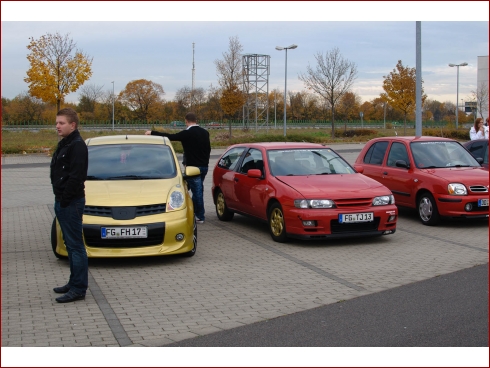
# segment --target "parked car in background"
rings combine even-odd
[[[481,158],[481,164],[485,170],[489,171],[488,157],[488,153],[489,139],[477,139],[479,140],[474,140],[463,143],[463,145],[477,160]]]
[[[392,193],[383,185],[357,172],[340,156],[333,150],[320,144],[306,143],[259,143],[239,144],[230,146],[214,166],[212,193],[218,219],[222,221],[231,221],[235,213],[250,216],[267,223],[272,240],[284,243],[288,238],[311,239],[324,239],[346,237],[362,237],[392,234],[396,231],[397,211]]]
[[[211,122],[207,124],[204,127],[208,129],[221,129],[223,127],[222,123],[218,122]]]
[[[426,225],[436,225],[442,217],[467,218],[488,218],[489,210],[489,179],[488,174],[471,154],[458,142],[449,138],[427,137],[397,137],[376,138],[367,143],[355,161],[354,168],[359,172],[382,183],[392,191],[398,206],[404,206],[417,209],[421,222]]]
[[[138,135],[122,135],[91,138],[86,140],[89,155],[88,176],[85,183],[86,203],[83,218],[83,237],[88,257],[122,257],[155,256],[178,254],[190,257],[195,254],[197,245],[197,231],[193,203],[187,188],[186,177],[200,175],[200,170],[196,167],[187,166],[183,174],[170,141],[165,137]],[[55,217],[52,224],[51,239],[53,252],[58,257],[66,257],[67,253],[60,227]]]
[[[170,121],[169,127],[174,128],[184,128],[186,126],[185,123],[186,122],[178,121],[172,121],[171,123]]]

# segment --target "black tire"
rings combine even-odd
[[[53,220],[51,231],[51,239],[52,249],[55,256],[60,259],[64,259],[68,257],[66,257],[60,254],[56,251],[57,245],[57,239],[56,220],[56,216]]]
[[[278,203],[274,203],[270,208],[268,212],[268,218],[269,228],[270,234],[273,240],[277,242],[283,243],[287,241],[287,237],[284,216],[281,205]]]
[[[224,195],[221,191],[222,190],[218,190],[216,196],[216,205],[215,203],[216,212],[217,216],[220,221],[230,221],[232,220],[234,216],[234,212],[229,210],[226,204],[225,200]]]
[[[420,221],[425,225],[430,226],[437,225],[440,221],[440,216],[438,210],[437,205],[433,196],[428,192],[422,192],[418,197],[417,204],[417,208]]]
[[[188,257],[186,258],[192,257],[196,254],[197,248],[197,224],[195,219],[194,218],[194,223],[193,238],[193,242],[194,246],[192,250],[188,252],[182,254],[182,257]]]

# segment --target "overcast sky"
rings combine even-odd
[[[416,21],[421,21],[422,74],[424,91],[430,99],[456,102],[457,68],[450,68],[447,64],[467,62],[468,66],[459,68],[459,98],[467,99],[476,88],[477,57],[489,55],[489,2],[483,2],[131,2],[2,2],[2,58],[1,93],[3,97],[12,98],[29,88],[23,80],[29,67],[27,60],[29,37],[36,39],[45,34],[58,32],[70,35],[80,49],[93,58],[92,77],[86,83],[112,90],[112,80],[116,94],[129,82],[138,79],[147,79],[162,85],[165,92],[164,99],[171,100],[179,88],[192,85],[193,42],[195,45],[195,86],[205,88],[218,85],[214,60],[223,58],[223,53],[228,51],[229,37],[238,37],[246,54],[270,55],[269,90],[284,90],[285,70],[285,52],[275,50],[275,46],[299,45],[296,49],[287,52],[287,91],[302,91],[305,85],[297,77],[306,71],[307,65],[316,66],[314,54],[338,48],[343,57],[357,64],[358,76],[352,88],[365,102],[377,97],[382,91],[383,76],[393,70],[400,59],[405,66],[416,67]],[[78,102],[78,92],[67,95],[67,101]]]

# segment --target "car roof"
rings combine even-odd
[[[89,138],[86,141],[87,146],[98,145],[123,144],[158,144],[167,145],[171,146],[170,140],[166,137],[147,135],[115,135],[111,136],[103,136],[99,137]]]
[[[244,146],[252,148],[262,148],[266,150],[283,149],[287,149],[291,148],[295,149],[300,148],[330,148],[322,144],[302,142],[257,142],[255,143],[244,143],[236,144],[230,147],[244,147]]]
[[[410,142],[408,143],[414,142],[418,142],[439,141],[457,141],[453,139],[449,138],[438,137],[432,136],[391,136],[389,137],[380,137],[372,139],[371,141],[393,140],[395,139],[401,141]]]

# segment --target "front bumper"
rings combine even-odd
[[[144,216],[146,222],[142,222],[143,216],[130,221],[118,221],[111,218],[84,215],[83,220],[83,238],[88,258],[109,258],[159,256],[177,254],[190,252],[194,247],[195,240],[194,235],[195,224],[192,212],[189,217],[186,215],[187,211],[180,211],[172,213],[168,213],[164,215]],[[101,239],[101,227],[120,226],[136,226],[139,225],[148,226],[148,238],[140,239]],[[59,225],[57,225],[57,252],[63,256],[68,256]],[[176,238],[178,234],[183,234],[183,240],[177,240]],[[150,221],[159,219],[158,223]]]
[[[486,193],[480,196],[471,195],[469,196],[459,196],[441,195],[436,198],[438,211],[441,216],[457,218],[485,218],[489,217],[489,206],[482,207],[478,207],[478,199],[488,199],[488,195]],[[470,203],[471,209],[469,210],[465,209]]]
[[[365,208],[350,208],[347,210],[343,208],[329,209],[307,209],[289,208],[289,211],[285,211],[286,232],[290,238],[311,239],[341,238],[354,237],[377,236],[388,234],[393,234],[396,230],[396,223],[398,216],[398,208],[394,205]],[[375,221],[369,222],[351,223],[343,224],[338,222],[339,214],[359,213],[362,212],[373,212]],[[305,226],[304,221],[314,221],[317,226]]]

